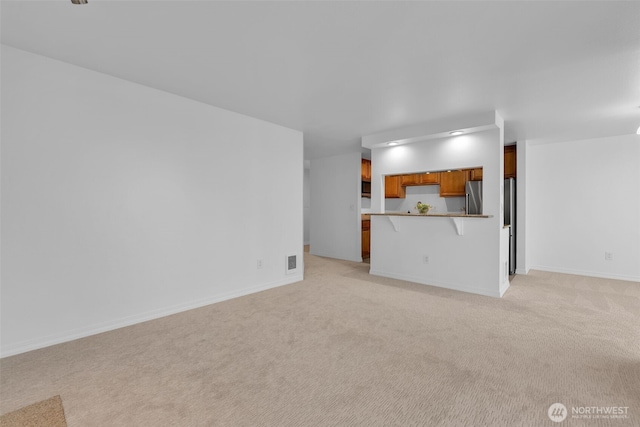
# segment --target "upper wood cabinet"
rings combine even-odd
[[[516,149],[516,145],[510,145],[504,147],[504,178],[516,178],[516,166],[517,162]]]
[[[397,175],[395,176],[385,176],[385,198],[405,198],[406,193],[405,190],[406,187],[402,185],[402,176]]]
[[[469,175],[469,170],[455,170],[453,171],[440,173],[440,196],[444,197],[465,196],[466,192],[465,186]]]
[[[483,177],[483,168],[474,168],[469,171],[469,180],[472,181],[482,181]]]
[[[440,176],[439,172],[433,172],[429,173],[425,173],[406,175],[401,175],[401,181],[403,186],[412,186],[423,185],[440,184],[439,176]]]
[[[366,181],[370,182],[371,180],[371,161],[367,159],[362,159],[361,162],[361,171],[362,181]]]
[[[420,174],[413,174],[409,175],[402,175],[401,178],[401,185],[405,186],[409,186],[420,185]]]
[[[428,172],[419,175],[420,179],[420,184],[425,185],[435,184],[439,184],[440,182],[440,172]]]

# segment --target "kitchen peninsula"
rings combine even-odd
[[[385,213],[373,213],[369,215],[392,216],[403,216],[422,217],[426,218],[435,217],[466,218],[491,218],[493,215],[476,214],[454,213],[434,213],[420,214],[397,212],[389,212]]]
[[[469,118],[461,118],[460,122],[433,123],[362,137],[363,146],[371,149],[370,274],[501,298],[508,287],[508,229],[503,228],[502,210],[503,174],[503,136],[502,121],[494,112]],[[422,214],[385,211],[385,177],[429,171],[472,169],[482,167],[483,197],[483,210],[481,215],[469,215],[463,212]],[[450,130],[465,129],[462,135],[450,136]]]

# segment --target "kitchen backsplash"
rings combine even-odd
[[[444,198],[439,196],[439,185],[429,185],[425,186],[410,186],[406,187],[406,198],[402,199],[385,199],[385,212],[405,212],[418,213],[415,207],[418,201],[434,206],[430,212],[441,213],[459,213],[463,211],[465,204],[465,197],[448,197]]]
[[[364,196],[361,200],[361,209],[368,210],[371,208],[371,198],[364,198]]]

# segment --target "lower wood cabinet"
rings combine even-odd
[[[362,223],[362,236],[361,240],[362,242],[362,259],[366,259],[370,257],[370,219],[364,219],[370,217],[366,216],[363,216]]]

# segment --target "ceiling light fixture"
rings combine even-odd
[[[88,2],[88,0],[71,0],[72,4],[87,4]]]
[[[639,126],[636,133],[639,135],[640,135],[640,128]]]
[[[388,142],[387,145],[390,146],[394,146],[399,144],[399,143],[394,141],[392,142]]]
[[[453,136],[463,134],[463,131],[457,130],[458,131],[453,131],[449,133],[449,134]]]

